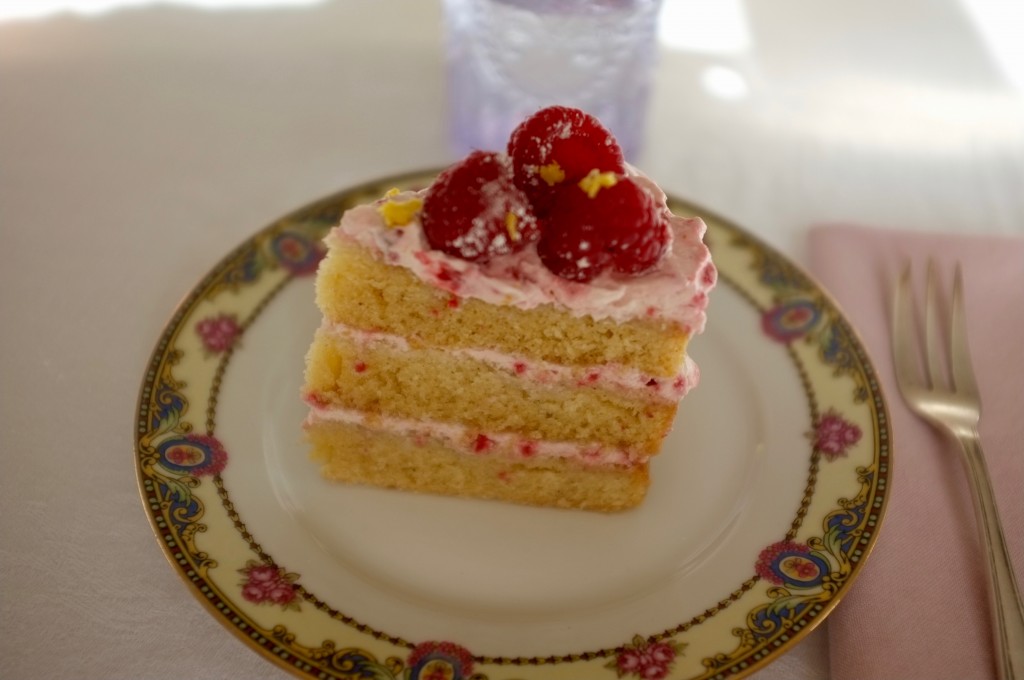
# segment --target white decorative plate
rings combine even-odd
[[[221,260],[180,305],[157,344],[142,386],[136,417],[136,463],[143,502],[163,549],[190,589],[220,622],[273,662],[302,676],[367,680],[486,680],[740,677],[772,661],[822,621],[848,588],[875,540],[891,476],[890,432],[885,404],[872,367],[856,335],[829,298],[809,276],[744,231],[677,199],[670,199],[675,213],[703,215],[721,280],[710,301],[708,330],[690,345],[702,371],[702,384],[683,401],[674,431],[652,466],[652,490],[640,509],[611,515],[527,507],[330,484],[320,479],[304,448],[300,425],[306,410],[299,397],[304,353],[320,320],[313,302],[312,275],[322,253],[321,238],[348,207],[377,197],[392,186],[424,186],[433,175],[425,172],[377,181],[318,201],[268,226]]]

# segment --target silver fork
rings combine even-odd
[[[944,366],[938,310],[938,279],[935,263],[929,259],[927,281],[925,315],[925,370],[922,378],[918,358],[918,337],[909,261],[905,264],[895,292],[892,323],[892,342],[897,381],[906,402],[917,414],[954,438],[959,444],[969,479],[990,577],[988,581],[996,649],[998,677],[1002,680],[1024,679],[1024,606],[1009,557],[982,449],[978,428],[981,405],[968,349],[962,271],[958,262],[954,280],[950,322],[948,354],[952,380],[947,380]]]

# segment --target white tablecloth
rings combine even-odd
[[[0,499],[0,678],[271,678],[285,675],[226,632],[193,598],[166,563],[141,510],[132,461],[132,418],[147,356],[176,303],[222,255],[268,221],[323,194],[370,178],[440,164],[453,158],[440,132],[445,115],[439,10],[435,2],[350,0],[302,7],[212,11],[165,5],[102,14],[0,22]],[[650,117],[649,146],[638,164],[669,190],[736,220],[801,262],[806,228],[838,220],[926,230],[1024,232],[1024,104],[998,23],[949,0],[842,3],[782,0],[747,3],[740,51],[661,50]],[[827,635],[819,630],[757,678],[824,678],[828,674]],[[703,2],[692,1],[685,20],[699,25]],[[2,14],[34,3],[0,3]]]

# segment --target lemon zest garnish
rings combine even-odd
[[[565,174],[564,172],[558,163],[553,161],[552,163],[542,166],[538,169],[538,173],[542,179],[550,186],[553,186],[565,180]]]
[[[505,223],[510,239],[514,242],[520,241],[521,237],[518,227],[518,217],[512,212],[510,211],[506,213],[505,219]]]
[[[422,208],[423,200],[417,197],[404,200],[394,200],[401,192],[396,188],[392,188],[384,194],[385,202],[378,206],[377,210],[384,220],[386,227],[393,228],[409,224]]]
[[[603,188],[608,188],[613,186],[618,182],[617,175],[613,172],[605,172],[603,173],[596,169],[592,169],[586,177],[579,181],[578,186],[587,194],[589,198],[595,198],[599,191]]]

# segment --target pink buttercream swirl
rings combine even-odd
[[[378,209],[381,202],[355,207],[345,213],[340,224],[328,235],[328,239],[350,239],[369,249],[382,261],[408,269],[423,282],[463,298],[475,298],[491,304],[509,305],[526,310],[551,303],[576,315],[621,322],[645,318],[672,321],[692,334],[703,332],[709,295],[717,280],[717,273],[703,239],[707,227],[700,218],[675,216],[669,212],[665,195],[656,184],[642,174],[631,170],[636,181],[650,193],[665,212],[670,224],[671,241],[664,257],[657,267],[641,276],[629,277],[607,272],[588,283],[579,283],[560,278],[544,267],[533,245],[518,253],[498,256],[484,263],[468,262],[429,248],[418,218],[400,227],[387,227]],[[417,197],[416,192],[405,192],[392,198],[399,201]]]

